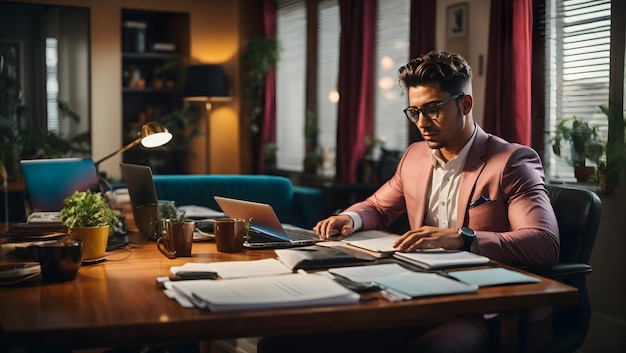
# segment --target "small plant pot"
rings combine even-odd
[[[581,183],[585,183],[589,181],[590,177],[595,174],[595,167],[591,166],[575,166],[574,169],[575,177],[577,181]]]
[[[109,226],[101,226],[97,227],[72,227],[69,232],[72,239],[81,239],[83,243],[83,260],[94,260],[103,258],[105,255],[109,232]]]

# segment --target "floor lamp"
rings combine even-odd
[[[229,91],[225,71],[221,65],[209,64],[201,64],[197,65],[192,65],[188,67],[183,94],[184,100],[190,102],[204,102],[207,118],[206,127],[206,172],[210,174],[210,160],[209,135],[211,102],[220,101],[230,101],[232,97]]]

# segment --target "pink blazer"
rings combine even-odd
[[[492,259],[509,265],[539,267],[557,264],[559,253],[559,240],[558,225],[544,183],[543,167],[540,158],[534,150],[525,146],[509,143],[498,137],[488,134],[477,126],[476,138],[470,150],[461,178],[458,200],[458,227],[467,226],[476,231],[476,240],[480,253]],[[425,142],[418,142],[410,145],[405,152],[393,177],[366,200],[355,204],[344,211],[357,212],[363,221],[363,229],[380,229],[388,225],[407,210],[411,229],[423,226],[430,182],[432,174],[431,150]],[[492,201],[473,205],[482,196]]]

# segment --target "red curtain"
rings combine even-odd
[[[257,172],[261,173],[263,169],[264,152],[263,146],[268,143],[276,141],[276,103],[275,68],[271,67],[265,78],[264,95],[264,106],[262,120],[260,127],[260,135],[259,146],[257,146],[258,155]],[[263,7],[263,14],[264,36],[270,38],[276,38],[277,34],[277,8],[274,0],[264,0]]]
[[[533,19],[532,0],[504,0],[500,1],[491,1],[490,26],[485,102],[484,125],[485,130],[500,136],[509,141],[531,146],[532,127],[531,116],[531,84],[532,62],[532,23]]]
[[[340,42],[340,55],[338,89],[340,96],[340,100],[338,104],[336,178],[340,183],[355,183],[357,162],[365,156],[365,135],[374,136],[374,75],[376,16],[376,0],[339,0],[341,29]]]
[[[411,0],[410,31],[410,58],[415,58],[423,54],[436,49],[436,40],[435,36],[437,3],[436,0]],[[419,131],[415,127],[413,123],[406,121],[409,126],[409,143],[424,140]]]

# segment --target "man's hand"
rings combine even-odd
[[[316,233],[320,239],[329,239],[335,235],[339,240],[349,235],[353,232],[354,223],[351,217],[347,215],[338,215],[336,216],[332,216],[328,218],[318,222],[313,228]]]
[[[430,226],[423,226],[421,228],[410,230],[403,234],[393,245],[398,251],[405,252],[413,252],[419,249],[435,249],[440,248],[452,250],[462,249],[464,244],[463,240],[456,229],[450,229],[438,228]]]

